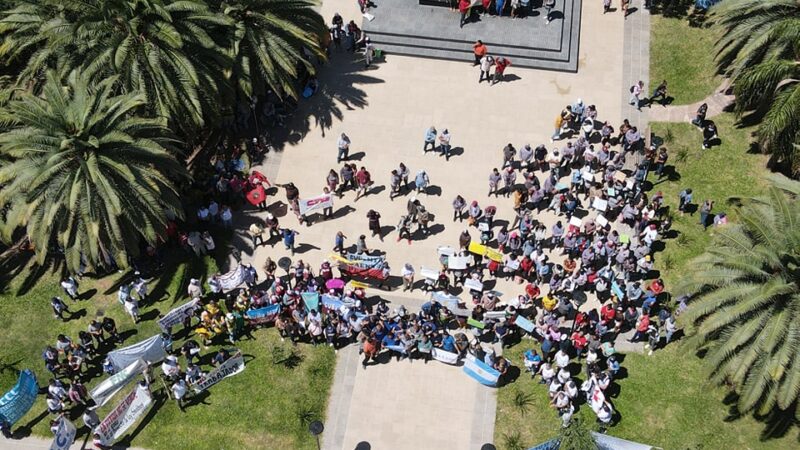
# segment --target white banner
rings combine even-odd
[[[437,270],[424,267],[420,267],[420,275],[425,278],[427,279],[434,280],[438,280],[439,275],[439,271]]]
[[[448,268],[452,270],[465,270],[472,256],[449,256],[448,259]]]
[[[467,289],[474,290],[480,292],[484,291],[483,290],[483,283],[477,280],[471,278],[467,278],[464,283],[464,287]]]
[[[300,214],[304,215],[311,211],[317,210],[322,208],[333,207],[333,194],[322,194],[315,197],[310,198],[306,199],[300,199],[299,204]]]
[[[98,406],[102,406],[112,397],[131,381],[137,375],[148,365],[141,358],[137,360],[99,384],[95,388],[90,391],[90,396]]]
[[[162,361],[166,357],[166,353],[163,347],[163,341],[161,335],[159,334],[148,339],[133,345],[110,352],[108,357],[116,371],[120,371],[127,367],[139,359],[141,359],[150,364]]]
[[[59,426],[55,434],[53,442],[50,447],[50,450],[68,450],[72,444],[76,435],[76,426],[64,416],[60,419]]]
[[[198,383],[192,387],[197,394],[216,384],[225,378],[242,372],[245,368],[243,357],[241,353],[237,352],[218,367],[204,376]]]
[[[123,399],[123,401],[113,409],[100,424],[95,431],[100,434],[101,438],[107,442],[113,442],[124,434],[126,430],[132,426],[145,412],[152,402],[152,398],[147,388],[137,385],[135,389]]]
[[[195,299],[176,308],[175,308],[158,320],[158,323],[162,330],[166,331],[173,326],[182,323],[185,318],[192,315],[200,299]]]
[[[246,273],[245,269],[243,265],[239,264],[236,268],[218,277],[218,279],[223,290],[228,291],[234,289],[244,282],[246,277]]]
[[[449,352],[436,348],[432,348],[432,357],[437,360],[444,363],[453,365],[457,363],[458,359],[458,354],[456,353]]]

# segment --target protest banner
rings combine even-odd
[[[320,297],[323,307],[328,310],[337,311],[345,304],[336,297],[331,296],[324,294]]]
[[[90,396],[98,406],[102,406],[111,398],[139,374],[147,365],[142,359],[138,359],[123,369],[102,382],[90,391]]]
[[[347,260],[346,264],[350,265],[354,265],[363,268],[381,268],[385,263],[385,256],[372,256],[364,254],[348,253],[347,256]]]
[[[474,327],[480,329],[484,329],[486,325],[482,322],[472,318],[473,317],[469,317],[467,320],[467,324]]]
[[[200,299],[194,299],[176,308],[175,308],[158,320],[158,324],[163,331],[167,331],[173,326],[182,323],[186,317],[191,317]]]
[[[505,317],[505,311],[488,311],[484,313],[484,319],[492,319],[497,320]]]
[[[106,417],[95,430],[105,442],[113,442],[124,434],[126,430],[132,426],[145,412],[152,402],[152,398],[147,388],[137,384],[136,388],[121,401]]]
[[[465,359],[463,370],[465,373],[480,383],[487,386],[496,387],[499,379],[500,373],[482,361],[478,360],[469,353]]]
[[[420,274],[423,278],[433,280],[437,280],[439,276],[439,272],[435,269],[427,268],[423,266],[423,267],[420,268]]]
[[[228,291],[234,289],[244,282],[246,278],[247,274],[245,269],[243,265],[240,264],[232,270],[226,273],[219,276],[218,279],[223,290]]]
[[[606,227],[608,224],[609,223],[605,216],[603,214],[599,214],[596,218],[596,223],[601,227]]]
[[[459,354],[455,353],[446,351],[433,347],[431,355],[434,359],[444,363],[453,365],[457,363]]]
[[[575,216],[572,216],[569,221],[569,225],[579,228],[579,230],[582,225],[582,219]]]
[[[148,339],[124,348],[113,351],[107,354],[109,359],[116,371],[121,371],[137,360],[141,359],[151,364],[162,361],[166,357],[166,353],[163,347],[163,340],[160,333]]]
[[[527,332],[532,333],[534,329],[534,324],[528,319],[520,315],[516,317],[515,321],[515,325]]]
[[[238,351],[219,366],[204,376],[194,385],[192,387],[195,393],[200,393],[212,386],[218,383],[225,378],[241,373],[245,368],[243,356],[240,351]]]
[[[398,352],[402,354],[406,354],[406,348],[402,345],[386,345],[385,347],[386,349]]]
[[[303,215],[307,214],[309,212],[329,207],[333,207],[333,195],[329,193],[327,194],[321,194],[317,196],[306,199],[299,199],[299,204],[300,214]]]
[[[437,247],[437,251],[438,255],[443,256],[454,256],[456,253],[455,249],[449,246],[439,246],[441,247]]]
[[[23,417],[31,408],[35,402],[39,387],[34,373],[28,369],[21,371],[16,385],[0,399],[0,419],[4,420],[10,427]]]
[[[487,256],[492,260],[497,262],[501,262],[503,258],[503,254],[496,250],[474,241],[471,241],[468,248],[469,252],[483,256]]]
[[[608,203],[607,200],[598,197],[596,198],[595,198],[591,206],[593,208],[597,210],[605,212],[607,208]]]
[[[319,304],[320,300],[319,293],[313,292],[305,292],[301,294],[301,295],[305,305],[307,313],[313,310],[319,311]]]
[[[465,270],[468,264],[471,257],[469,256],[450,256],[448,259],[448,268],[452,270]]]
[[[612,292],[616,295],[619,300],[622,300],[624,297],[624,293],[616,281],[612,281],[612,285],[611,286]]]
[[[50,450],[69,450],[76,436],[76,426],[64,416],[60,419],[58,427],[55,434],[53,442],[50,447]]]
[[[482,292],[483,290],[483,283],[477,280],[470,278],[469,278],[464,281],[464,288],[475,291]]]
[[[274,321],[277,316],[280,312],[281,307],[280,304],[276,304],[265,307],[253,310],[249,310],[245,312],[245,318],[252,324],[259,324],[266,323]]]

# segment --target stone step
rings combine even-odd
[[[377,32],[368,34],[375,47],[388,54],[393,54],[468,62],[472,63],[474,59],[471,42],[430,38],[419,36],[411,36]],[[518,67],[575,72],[575,62],[570,60],[570,55],[568,49],[564,51],[552,51],[540,49],[528,48],[486,43],[492,55],[507,57],[512,61],[513,66]]]

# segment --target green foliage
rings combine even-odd
[[[519,412],[523,416],[525,416],[533,404],[532,393],[526,392],[520,390],[516,392],[513,398],[513,405]]]
[[[796,175],[800,172],[800,155],[795,147],[800,133],[800,59],[800,3],[795,0],[763,0],[755,2],[748,0],[729,0],[714,8],[712,18],[716,26],[721,32],[721,37],[717,43],[717,69],[732,78],[736,98],[736,111],[739,116],[753,112],[753,117],[761,120],[756,133],[762,151],[771,155],[770,163],[772,167],[784,169]]]
[[[520,432],[516,431],[512,431],[503,435],[503,450],[524,450],[528,447],[523,444],[522,439]]]
[[[706,353],[705,359],[712,370],[712,380],[732,386],[738,395],[736,406],[740,413],[754,412],[763,416],[777,409],[791,413],[797,412],[796,404],[800,393],[800,293],[798,269],[800,265],[800,205],[777,187],[771,187],[765,196],[743,200],[741,206],[736,207],[738,222],[719,229],[704,254],[690,262],[677,291],[695,294],[688,309],[681,317],[690,337],[687,344]]]
[[[25,227],[29,238],[35,246],[37,261],[43,263],[52,244],[57,244],[64,252],[68,269],[77,273],[83,255],[90,266],[101,266],[111,256],[123,267],[130,256],[138,256],[139,238],[153,245],[164,236],[168,220],[167,211],[182,218],[182,207],[172,180],[185,178],[185,169],[175,158],[174,139],[162,120],[138,118],[130,114],[147,102],[141,93],[114,94],[115,76],[93,85],[84,74],[74,72],[69,75],[66,85],[62,86],[57,77],[51,77],[43,87],[44,99],[27,93],[7,106],[16,123],[13,129],[0,135],[0,156],[7,162],[0,169],[0,204],[10,204],[2,234],[7,241],[18,227]]]
[[[585,425],[580,417],[575,417],[567,427],[562,427],[560,431],[559,442],[559,450],[597,450],[598,447],[590,431]]]

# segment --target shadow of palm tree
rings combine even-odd
[[[366,92],[358,86],[362,85],[384,83],[382,79],[366,74],[363,70],[363,66],[357,62],[355,56],[348,54],[336,54],[331,57],[328,65],[319,71],[319,89],[313,96],[302,101],[294,114],[293,120],[284,129],[276,129],[271,136],[271,143],[274,148],[280,151],[284,149],[287,143],[292,145],[303,140],[312,127],[319,128],[324,137],[327,130],[331,128],[335,120],[342,120],[344,111],[367,107]]]

